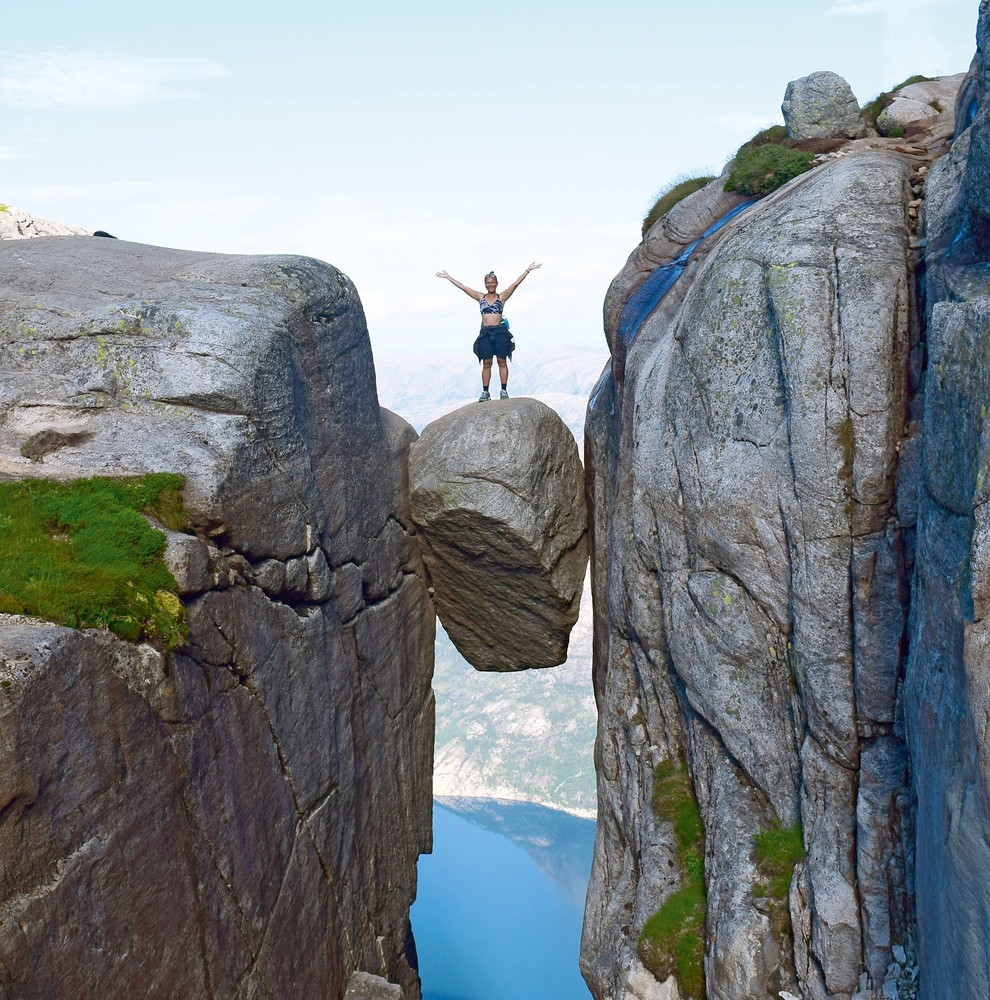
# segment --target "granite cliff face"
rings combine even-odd
[[[897,140],[858,139],[766,198],[747,207],[704,241],[661,301],[639,301],[652,275],[738,202],[716,182],[684,201],[654,227],[610,288],[604,315],[613,358],[588,406],[586,452],[595,606],[595,683],[599,709],[599,831],[581,955],[584,973],[597,998],[655,1000],[690,994],[733,1000],[790,994],[807,999],[916,995],[914,956],[920,960],[921,997],[985,994],[990,894],[964,875],[987,866],[986,667],[981,624],[986,587],[981,519],[985,455],[988,222],[983,101],[972,128],[947,152],[952,114],[929,114]],[[668,936],[676,902],[703,873],[705,948],[686,972]],[[666,805],[668,777],[684,769],[704,832],[694,862]],[[985,52],[988,14],[983,2],[979,30]],[[928,253],[924,252],[925,181],[928,191]],[[987,73],[979,57],[972,77]]]
[[[185,475],[190,530],[170,533],[167,558],[180,584],[189,628],[188,643],[170,655],[99,632],[80,632],[24,618],[0,618],[0,994],[9,998],[108,997],[341,997],[356,970],[401,985],[407,999],[419,996],[408,927],[418,853],[430,849],[433,704],[430,682],[435,618],[408,516],[404,469],[412,428],[379,408],[363,312],[351,282],[331,267],[300,257],[227,257],[76,237],[0,242],[0,475],[7,479],[173,471]],[[42,433],[53,448],[23,448]]]

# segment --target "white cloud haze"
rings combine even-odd
[[[825,12],[830,15],[863,15],[877,13],[904,13],[911,10],[918,10],[951,6],[957,6],[967,0],[838,0]]]
[[[14,106],[31,109],[60,108],[120,108],[158,100],[194,97],[195,93],[182,87],[191,81],[224,77],[227,73],[218,63],[200,58],[137,58],[108,54],[47,52],[6,61],[0,68],[0,101]]]

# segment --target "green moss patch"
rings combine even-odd
[[[814,157],[812,152],[788,147],[768,141],[753,145],[744,145],[737,153],[724,189],[752,196],[765,196],[811,167]]]
[[[140,515],[147,514],[172,530],[185,526],[181,495],[184,479],[176,474],[158,473],[137,477],[80,479],[69,482],[35,479],[0,484],[0,612],[34,616],[75,628],[105,627],[131,642],[144,638],[169,650],[181,644],[186,635],[183,605],[176,594],[177,584],[162,561],[166,538]]]
[[[671,760],[659,765],[655,771],[653,806],[658,817],[670,823],[673,827],[683,873],[681,886],[644,925],[638,943],[638,954],[645,967],[661,982],[675,974],[682,996],[700,999],[705,997],[704,968],[706,894],[704,872],[704,831],[687,768]]]
[[[770,144],[779,145],[786,145],[789,141],[786,125],[774,125],[760,131],[740,147],[740,151],[758,146]]]
[[[660,218],[668,213],[678,203],[689,195],[701,189],[713,180],[714,176],[700,176],[683,179],[675,182],[661,190],[655,202],[643,220],[642,235],[645,236],[648,231]]]
[[[753,888],[755,892],[786,904],[794,869],[798,863],[806,857],[803,841],[803,834],[800,822],[793,827],[783,828],[778,822],[774,827],[757,835],[755,839],[755,847],[757,866],[764,881]]]
[[[652,805],[658,817],[672,824],[678,843],[679,853],[694,849],[703,838],[703,829],[700,814],[686,767],[671,761],[665,761],[656,767]]]

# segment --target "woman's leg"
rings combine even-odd
[[[497,359],[502,391],[505,392],[507,388],[508,374],[508,367],[506,357],[498,357]]]
[[[482,375],[483,389],[487,391],[489,389],[492,367],[492,358],[483,359],[483,370]],[[505,362],[504,359],[499,359],[500,371]]]

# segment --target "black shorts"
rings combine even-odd
[[[503,323],[495,326],[482,326],[479,334],[474,343],[474,352],[480,361],[485,360],[491,360],[494,356],[511,359],[514,348],[514,341],[512,335]]]

